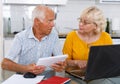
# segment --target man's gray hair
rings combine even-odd
[[[54,11],[52,9],[48,7],[43,5],[38,5],[40,6],[35,7],[33,11],[32,12],[32,20],[34,23],[34,19],[37,18],[42,21],[46,16],[46,14],[45,14],[47,11],[48,10]]]

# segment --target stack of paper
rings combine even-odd
[[[35,78],[24,78],[23,75],[20,75],[16,74],[12,76],[2,83],[3,84],[36,84],[43,79],[44,76],[38,76]]]
[[[48,57],[44,58],[40,58],[37,63],[37,65],[41,65],[48,66],[48,67],[52,65],[54,63],[56,63],[60,61],[65,61],[65,59],[69,56],[65,55],[57,55],[59,56]]]

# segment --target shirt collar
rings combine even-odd
[[[28,38],[35,38],[34,34],[33,33],[32,27],[31,26]]]
[[[28,38],[32,38],[37,39],[34,35],[32,27],[31,26],[30,32]],[[42,40],[44,40],[48,38],[49,36],[50,35],[43,37]]]

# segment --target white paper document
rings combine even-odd
[[[65,55],[57,55],[59,56],[48,57],[44,58],[40,58],[37,63],[37,65],[41,65],[48,66],[53,65],[51,64],[56,63],[60,61],[65,61],[65,59],[69,56]]]
[[[2,84],[36,84],[41,81],[44,77],[45,76],[37,76],[34,78],[24,78],[23,75],[20,75],[16,74],[12,76],[3,82]]]

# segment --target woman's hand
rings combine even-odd
[[[62,72],[64,69],[65,71],[66,63],[65,61],[63,62],[60,61],[60,62],[55,63],[51,65],[51,69],[52,68],[57,72]]]
[[[87,61],[85,60],[74,60],[75,65],[76,65],[81,69],[85,69],[87,65]]]

